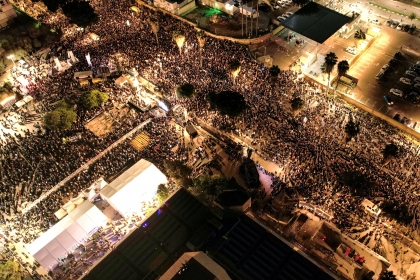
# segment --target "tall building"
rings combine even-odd
[[[0,29],[1,29],[9,25],[13,22],[13,18],[17,17],[14,8],[11,3],[7,0],[0,0]]]

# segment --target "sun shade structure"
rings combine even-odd
[[[72,211],[55,225],[43,234],[31,244],[27,246],[29,252],[45,269],[50,270],[54,269],[58,264],[58,259],[66,256],[69,252],[73,252],[75,248],[100,228],[106,225],[107,221],[107,217],[93,204],[88,201],[85,201]]]
[[[310,2],[287,19],[281,24],[285,27],[308,38],[321,44],[324,42],[342,27],[342,26],[351,21],[351,18],[318,4],[314,2]]]
[[[103,198],[117,211],[124,217],[130,216],[134,213],[142,213],[142,202],[147,201],[151,201],[156,194],[157,190],[159,184],[163,184],[167,182],[167,178],[157,167],[147,160],[142,159],[127,170],[109,184],[102,189],[100,193]]]

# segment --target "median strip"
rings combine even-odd
[[[373,2],[369,2],[370,5],[380,8],[380,9],[388,11],[399,15],[404,16],[408,18],[409,18],[409,15],[393,10],[383,6],[377,4]],[[414,18],[417,20],[420,20],[420,18],[418,17]]]

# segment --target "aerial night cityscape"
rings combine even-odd
[[[228,280],[312,280],[346,279],[351,280],[420,280],[420,81],[420,0],[64,0],[0,0],[0,280],[58,279],[111,280],[145,279]]]

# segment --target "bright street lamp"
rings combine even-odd
[[[11,60],[13,62],[14,66],[16,66],[14,60],[14,54],[12,54],[6,57]]]

